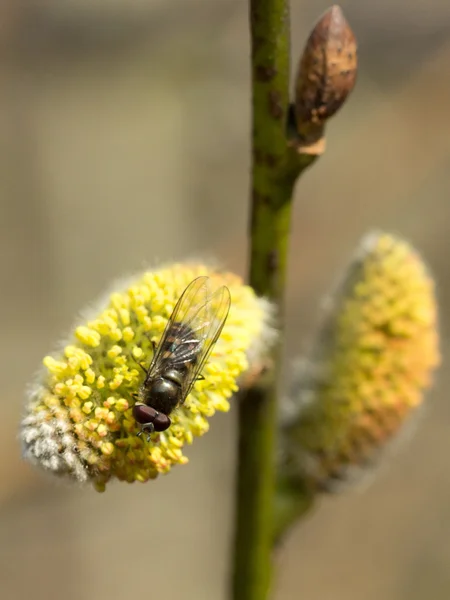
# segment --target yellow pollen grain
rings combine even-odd
[[[170,436],[168,441],[170,445],[171,445],[176,448],[180,449],[183,445],[183,441],[172,435],[173,436]]]
[[[150,459],[154,462],[158,462],[162,457],[162,452],[160,448],[156,446],[154,446],[150,448],[149,453]]]
[[[110,389],[113,390],[117,389],[123,382],[123,377],[124,376],[116,374],[113,379],[109,384]]]
[[[86,461],[91,465],[93,465],[98,464],[99,460],[99,458],[96,454],[92,453],[89,453],[86,458]]]
[[[117,342],[121,340],[122,338],[122,332],[121,330],[117,328],[118,329],[112,330],[109,334],[109,338],[113,341]]]
[[[85,400],[90,397],[92,393],[92,389],[88,386],[81,386],[78,390],[77,395],[83,400]]]
[[[73,372],[77,372],[79,370],[80,366],[80,362],[78,358],[73,356],[69,358],[67,362],[68,366]]]
[[[67,370],[67,363],[62,361],[58,361],[54,359],[54,358],[50,356],[46,356],[43,360],[44,366],[52,373],[56,375],[64,375]]]
[[[118,356],[114,359],[114,363],[116,366],[120,366],[122,367],[127,365],[127,359],[126,357],[122,355],[123,356]]]
[[[65,383],[57,383],[56,385],[55,383],[54,390],[55,394],[63,396],[67,390],[67,387]]]
[[[92,412],[93,408],[94,407],[93,402],[89,401],[83,404],[82,410],[85,414],[89,414]]]
[[[122,333],[123,340],[128,343],[132,341],[134,339],[135,335],[135,334],[132,328],[130,327],[125,327]]]
[[[142,357],[144,353],[142,349],[136,346],[134,346],[132,352],[133,356],[137,359],[141,358]]]
[[[120,309],[119,312],[120,319],[124,327],[132,331],[132,329],[127,327],[130,323],[130,312],[126,309]]]
[[[115,320],[105,314],[102,319],[98,319],[94,321],[89,323],[90,327],[95,330],[102,335],[108,335],[112,330],[116,329],[117,324]]]
[[[106,456],[111,456],[114,452],[114,445],[110,442],[102,442],[100,446],[100,449],[102,453]]]
[[[114,412],[110,411],[109,411],[105,419],[108,424],[111,425],[116,422],[116,416]]]
[[[120,412],[125,412],[129,407],[129,403],[126,399],[122,398],[120,398],[115,404],[115,408]]]
[[[108,408],[102,407],[96,407],[94,413],[96,418],[101,419],[106,419],[108,415],[109,411]]]
[[[72,407],[74,408],[70,408],[69,413],[70,417],[73,421],[78,423],[82,421],[85,418],[82,411],[78,408],[76,407]]]
[[[95,431],[97,428],[99,424],[99,421],[96,419],[89,419],[84,423],[84,427],[90,431]]]
[[[167,323],[167,320],[162,317],[158,314],[152,318],[152,323],[154,328],[158,330],[162,333]]]
[[[126,309],[128,305],[128,297],[120,293],[113,293],[110,297],[110,302],[112,307],[116,310],[120,312],[121,311],[119,310]]]
[[[80,363],[81,369],[85,371],[88,370],[93,361],[92,357],[87,354],[83,351],[80,350],[80,352],[78,356]]]
[[[91,369],[89,368],[85,370],[85,381],[90,385],[94,383],[95,379],[95,372]]]
[[[107,356],[112,359],[116,358],[118,356],[122,353],[122,349],[120,346],[116,345],[115,345],[107,352]]]
[[[137,306],[135,310],[138,320],[142,323],[147,316],[148,318],[148,312],[146,308],[144,306],[140,305],[141,306]]]
[[[81,406],[81,402],[79,398],[77,398],[75,392],[74,394],[70,388],[66,392],[64,400],[64,404],[69,407],[79,407]]]
[[[98,426],[97,430],[97,434],[101,437],[106,437],[108,434],[108,426],[102,423]]]
[[[95,348],[99,346],[101,341],[101,335],[96,331],[88,327],[84,326],[79,326],[75,331],[76,337],[84,344],[90,347]]]

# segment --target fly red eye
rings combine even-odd
[[[162,413],[158,413],[153,422],[155,429],[155,431],[160,432],[167,430],[170,426],[171,422],[170,418],[166,415]]]
[[[142,425],[152,423],[156,432],[160,432],[164,431],[170,427],[171,423],[170,418],[166,415],[157,411],[153,408],[147,405],[143,404],[135,404],[133,407],[133,416],[138,423]]]
[[[135,404],[133,407],[133,416],[138,423],[142,424],[153,423],[155,419],[158,415],[158,412],[153,408],[143,404]]]

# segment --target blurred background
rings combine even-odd
[[[0,591],[7,600],[120,600],[134,596],[194,600],[225,600],[229,571],[236,437],[235,412],[214,417],[210,433],[187,450],[191,463],[148,485],[114,484],[103,494],[57,484],[22,462],[16,437],[25,387],[43,357],[66,332],[78,310],[100,294],[111,280],[162,260],[212,255],[239,273],[245,274],[249,173],[249,50],[247,2],[240,0],[2,0],[0,7],[0,163],[1,373],[2,383],[0,431]],[[300,352],[314,329],[317,307],[362,234],[377,226],[405,236],[421,250],[437,277],[445,355],[449,325],[445,308],[450,300],[450,4],[445,0],[351,0],[340,3],[359,41],[359,82],[344,110],[329,124],[327,153],[303,179],[297,194],[290,262],[287,356]],[[450,596],[450,373],[444,366],[419,432],[368,490],[321,500],[314,513],[292,532],[280,552],[275,598],[310,600],[447,600]],[[299,56],[309,30],[328,4],[322,0],[292,0],[293,57]]]

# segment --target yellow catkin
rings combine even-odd
[[[49,470],[83,481],[92,481],[98,490],[103,490],[111,477],[127,482],[152,480],[160,473],[167,473],[174,465],[187,463],[182,448],[209,429],[208,419],[217,411],[228,411],[231,395],[238,389],[237,380],[248,367],[260,339],[262,346],[270,328],[271,308],[266,301],[258,299],[251,288],[243,284],[240,278],[230,273],[220,272],[202,265],[174,265],[167,268],[145,273],[122,291],[116,291],[96,314],[75,329],[73,337],[60,355],[44,357],[39,387],[31,393],[22,427],[22,436],[25,456]],[[223,332],[203,370],[204,380],[197,382],[184,405],[171,414],[172,425],[167,432],[152,434],[149,442],[144,437],[136,437],[141,427],[133,420],[132,409],[135,400],[133,396],[143,382],[144,374],[136,361],[149,366],[153,350],[152,343],[158,343],[177,300],[189,283],[199,275],[209,275],[212,288],[225,284],[230,289],[232,304]]]

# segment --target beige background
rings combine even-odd
[[[190,464],[147,486],[114,484],[105,495],[58,485],[21,462],[16,436],[25,386],[45,353],[69,327],[75,314],[113,279],[155,261],[201,254],[214,255],[238,272],[245,273],[249,140],[249,78],[246,3],[242,0],[81,0],[49,1],[3,0],[0,9],[0,156],[1,381],[0,458],[0,591],[7,600],[95,600],[150,597],[216,600],[226,599],[234,466],[235,414],[215,416],[210,433],[189,450]],[[304,178],[297,194],[290,263],[288,353],[299,352],[312,332],[317,305],[360,237],[373,226],[404,234],[423,251],[438,279],[444,339],[448,332],[450,179],[450,6],[446,0],[385,0],[373,3],[354,0],[342,4],[360,42],[360,75],[358,85],[347,106],[328,128],[328,152]],[[294,530],[281,551],[276,600],[448,600],[450,593],[450,409],[448,389],[450,374],[444,367],[418,434],[369,490],[322,501],[312,516]],[[327,3],[293,0],[294,55],[298,55],[310,27]]]

